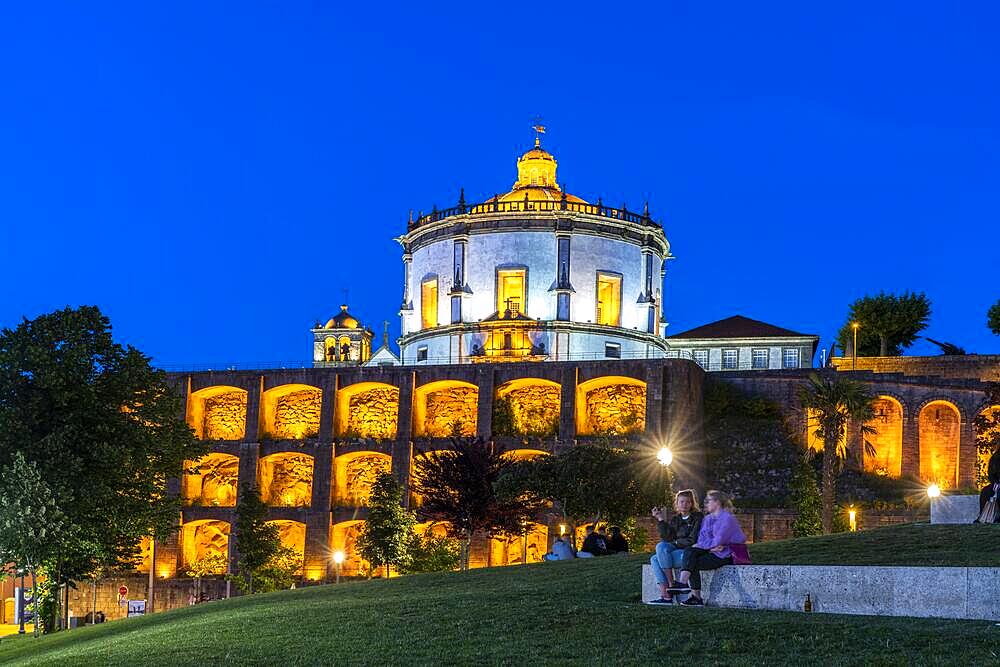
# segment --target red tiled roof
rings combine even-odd
[[[673,339],[728,338],[783,337],[796,337],[811,336],[811,334],[803,334],[760,321],[737,315],[701,326],[667,337]]]

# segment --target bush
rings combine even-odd
[[[460,549],[458,543],[453,539],[433,535],[432,531],[428,530],[427,534],[423,536],[413,534],[409,542],[406,557],[398,569],[401,574],[413,574],[444,571],[453,571],[459,568],[460,556]]]

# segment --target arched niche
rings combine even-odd
[[[398,425],[399,389],[389,384],[377,382],[361,382],[341,388],[337,393],[336,420],[337,436],[344,438],[370,438],[378,440],[390,440],[396,438]]]
[[[304,555],[306,528],[305,524],[301,522],[289,520],[273,520],[266,522],[270,525],[275,525],[278,529],[278,534],[282,547],[289,549],[294,551],[299,562],[299,567],[296,573],[301,575]]]
[[[212,386],[192,393],[189,398],[188,405],[187,422],[195,432],[198,438],[205,440],[242,440],[246,435],[247,391],[231,386]]]
[[[578,435],[621,435],[644,432],[645,428],[646,404],[646,386],[644,382],[629,377],[619,376],[602,376],[579,384],[577,388],[577,405],[576,426]]]
[[[879,475],[899,478],[901,473],[903,422],[903,409],[899,401],[893,397],[882,395],[873,401],[873,411],[876,416],[865,424],[876,432],[865,437],[875,450],[875,456],[864,455],[864,469]]]
[[[475,436],[478,416],[478,388],[470,383],[458,380],[442,380],[428,383],[416,388],[414,399],[413,424],[413,436],[418,437],[430,437]]]
[[[238,483],[239,467],[239,459],[233,455],[215,452],[206,455],[196,462],[188,462],[185,473],[182,478],[182,501],[187,505],[230,507],[235,506]]]
[[[558,434],[560,415],[561,387],[558,383],[538,378],[520,378],[505,383],[497,387],[493,413],[493,434],[499,436],[520,436],[553,437]]]
[[[364,526],[365,521],[357,520],[351,520],[334,524],[331,533],[331,544],[333,553],[340,551],[344,553],[344,560],[341,566],[341,575],[360,576],[368,574],[370,567],[369,563],[360,557],[357,546],[357,540]]]
[[[490,545],[489,564],[493,566],[508,565],[517,565],[542,561],[542,557],[548,550],[548,527],[538,523],[530,523],[521,535],[507,535],[491,538]]]
[[[261,395],[261,409],[263,432],[264,438],[277,439],[299,439],[315,437],[319,434],[322,399],[322,390],[314,386],[302,384],[286,384],[270,388]]]
[[[942,489],[954,488],[957,484],[958,459],[961,418],[958,408],[949,401],[935,400],[922,407],[918,418],[920,477],[925,482],[938,484]]]
[[[230,524],[224,521],[216,520],[199,520],[187,523],[182,526],[181,545],[182,559],[185,569],[212,561],[213,567],[211,574],[225,574],[227,568],[230,531]]]
[[[258,486],[262,500],[270,506],[289,507],[309,506],[311,502],[313,469],[313,456],[295,452],[281,452],[261,458],[258,465]]]
[[[370,451],[360,451],[337,456],[334,461],[335,469],[335,485],[337,504],[342,506],[361,507],[367,507],[372,486],[380,473],[391,471],[391,457],[382,453]]]

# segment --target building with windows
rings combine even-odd
[[[667,337],[668,357],[692,359],[706,371],[765,370],[810,368],[820,338],[816,335],[799,333],[770,324],[741,316],[734,316]]]
[[[313,335],[313,366],[320,367],[355,366],[367,363],[372,357],[371,347],[374,333],[348,312],[348,305],[342,304],[340,312],[325,323],[317,322],[311,331]]]
[[[557,161],[536,139],[535,146],[517,160],[517,178],[511,191],[476,204],[466,204],[463,190],[457,206],[411,219],[404,234],[396,239],[403,247],[404,283],[401,317],[400,357],[403,365],[519,361],[549,361],[618,358],[664,358],[667,348],[661,325],[664,263],[672,256],[662,226],[650,217],[648,206],[640,213],[586,201],[565,191],[556,180]]]

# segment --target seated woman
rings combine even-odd
[[[1000,453],[994,452],[990,458],[987,467],[987,478],[988,484],[981,490],[979,503],[980,511],[975,523],[1000,523],[1000,512],[997,506],[1000,502]],[[988,512],[987,505],[992,499],[993,505]]]
[[[686,550],[677,584],[669,589],[673,592],[682,593],[690,591],[690,596],[680,604],[687,606],[703,606],[704,602],[701,596],[701,584],[700,571],[716,569],[733,563],[731,545],[745,545],[746,538],[736,518],[732,513],[733,505],[728,495],[720,491],[711,490],[706,493],[705,506],[707,513],[702,522],[697,542],[691,548]]]
[[[694,544],[698,537],[703,515],[698,508],[694,491],[687,489],[676,493],[673,505],[674,514],[668,522],[664,518],[664,507],[653,507],[652,516],[656,518],[660,539],[650,560],[654,576],[660,589],[660,598],[651,602],[655,604],[671,604],[673,600],[668,588],[673,584],[673,568],[681,568],[684,550]]]

